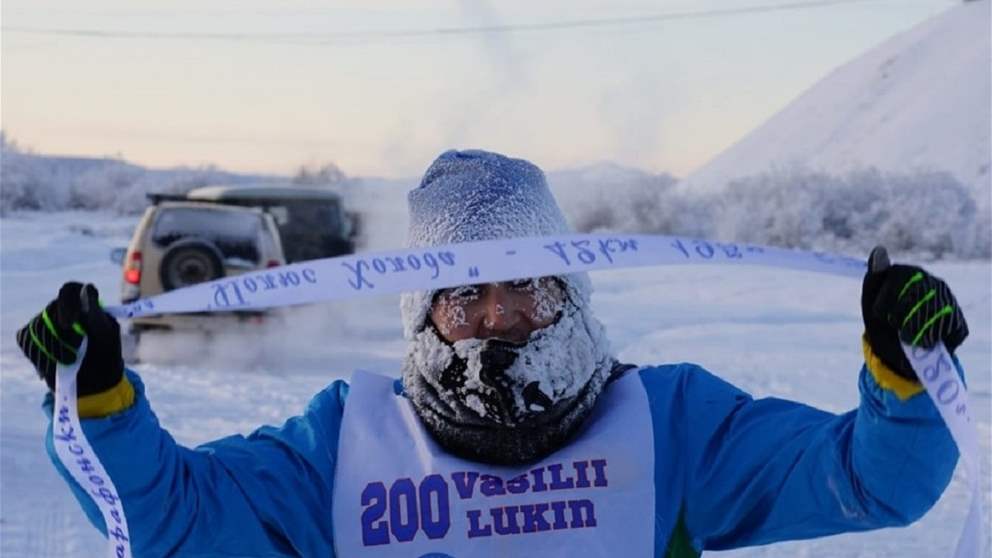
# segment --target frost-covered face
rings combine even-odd
[[[551,277],[506,282],[465,286],[443,290],[438,293],[432,306],[430,316],[434,325],[445,340],[452,343],[468,339],[498,339],[515,343],[525,343],[533,332],[551,325],[557,319],[565,301],[565,293],[558,280]]]
[[[574,279],[552,277],[447,289],[432,296],[425,323],[412,339],[404,365],[405,390],[425,425],[448,450],[465,457],[492,463],[523,463],[545,455],[560,446],[588,415],[614,364],[601,326],[590,314],[574,285]]]

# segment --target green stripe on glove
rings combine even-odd
[[[916,380],[916,375],[901,349],[901,343],[929,348],[942,341],[952,354],[968,335],[968,327],[961,309],[949,287],[944,281],[915,266],[891,265],[884,247],[875,247],[869,258],[869,269],[864,279],[862,295],[862,310],[868,342],[876,355],[894,372],[904,377]]]
[[[18,345],[50,389],[54,390],[57,364],[71,364],[76,361],[78,349],[84,336],[89,335],[89,346],[77,376],[78,393],[80,397],[100,393],[113,387],[119,383],[123,374],[123,361],[121,355],[120,329],[115,319],[100,308],[97,289],[91,285],[70,282],[63,285],[56,298],[17,332],[16,338]]]

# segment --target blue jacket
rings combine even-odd
[[[837,415],[794,402],[772,398],[756,399],[693,364],[648,367],[638,372],[648,396],[654,431],[656,512],[655,555],[663,556],[676,529],[671,518],[679,518],[694,550],[723,549],[908,524],[920,517],[935,503],[950,480],[957,458],[956,446],[926,393],[903,400],[882,386],[864,366],[858,378],[862,401],[856,410]],[[303,413],[279,427],[264,426],[247,437],[231,436],[191,449],[178,445],[158,423],[137,374],[127,371],[137,393],[132,407],[108,417],[81,421],[86,435],[116,485],[126,514],[135,556],[182,556],[333,557],[332,503],[339,432],[349,385],[338,380],[316,395]],[[54,455],[51,427],[46,440],[50,456],[94,524],[105,532],[103,519],[89,495],[82,491]],[[51,396],[45,406],[51,417]]]

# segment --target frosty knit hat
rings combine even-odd
[[[504,239],[570,233],[570,229],[548,186],[543,172],[531,162],[481,150],[450,151],[440,155],[427,170],[419,186],[408,194],[409,212],[408,247],[425,247],[472,241]],[[405,292],[401,297],[401,310],[405,338],[410,339],[425,326],[434,291]],[[581,272],[564,277],[564,283],[573,303],[582,306],[587,305],[591,288],[587,275]]]

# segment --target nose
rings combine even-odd
[[[482,312],[483,310],[481,329],[484,337],[500,337],[512,341],[522,341],[527,339],[517,339],[522,336],[521,327],[522,316],[516,307],[511,293],[502,285],[491,285],[486,291],[482,301]]]

